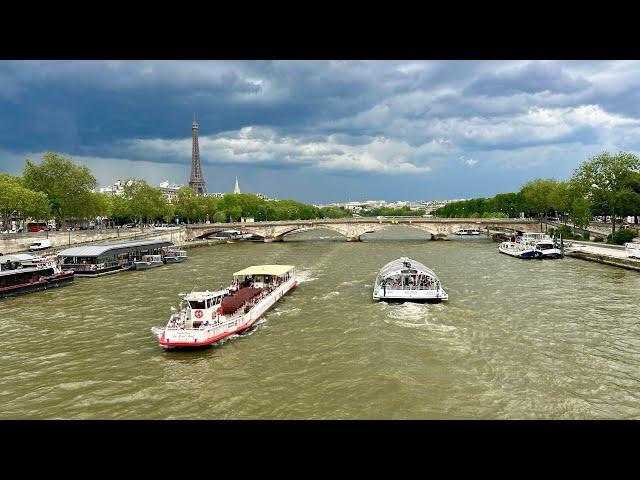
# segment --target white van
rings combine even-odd
[[[51,243],[49,239],[45,239],[41,240],[35,241],[30,245],[29,249],[30,251],[41,250],[46,249],[51,247]]]

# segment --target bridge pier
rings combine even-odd
[[[280,242],[284,241],[283,240],[283,236],[278,236],[280,237],[264,237],[263,239],[263,243]]]
[[[347,236],[346,239],[347,242],[360,242],[361,240],[360,236],[359,235],[357,236]]]
[[[435,234],[431,234],[431,240],[438,241],[443,241],[448,240],[448,234],[444,233],[439,233]]]

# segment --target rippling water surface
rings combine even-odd
[[[126,272],[95,279],[77,279],[72,286],[0,300],[0,418],[128,419],[227,418],[309,419],[500,418],[640,418],[640,323],[638,319],[640,274],[571,258],[554,261],[525,261],[498,254],[496,244],[482,238],[429,242],[399,228],[376,234],[363,243],[346,243],[324,232],[307,232],[282,243],[220,245],[190,250],[188,262],[140,272]],[[233,272],[256,263],[294,264],[298,267],[299,287],[278,303],[252,331],[205,350],[169,352],[160,349],[152,329],[163,327],[180,294],[195,288],[215,289],[229,283]],[[379,267],[400,256],[409,256],[431,267],[440,277],[451,298],[446,304],[389,304],[372,302],[372,285]]]

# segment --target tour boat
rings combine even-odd
[[[141,270],[153,268],[158,267],[164,265],[161,255],[143,255],[141,260],[134,261],[134,270]]]
[[[295,267],[288,265],[258,265],[248,267],[233,274],[233,282],[229,288],[217,291],[195,291],[184,296],[178,312],[172,314],[166,326],[159,335],[159,345],[164,348],[191,347],[200,347],[212,344],[231,335],[246,331],[270,308],[289,291],[296,287],[295,275]]]
[[[563,252],[562,250],[551,237],[544,233],[524,233],[520,239],[520,243],[525,245],[534,246],[542,252],[542,259],[555,259],[563,257]]]
[[[628,257],[631,258],[640,259],[640,243],[628,242],[626,243],[625,244],[625,249]]]
[[[68,271],[63,272],[60,266],[54,261],[26,254],[15,254],[13,255],[0,256],[0,298],[6,297],[59,286],[70,283],[74,280],[74,271]]]
[[[183,262],[188,258],[186,250],[172,249],[166,249],[164,256],[164,262],[168,264],[173,263],[179,263]]]
[[[373,291],[373,300],[380,300],[428,301],[440,302],[448,299],[448,293],[443,289],[442,284],[434,272],[422,264],[407,257],[401,257],[383,266],[376,279]]]
[[[455,232],[455,235],[480,235],[480,233],[479,229],[475,228],[476,229],[462,229]]]
[[[502,253],[519,258],[526,259],[542,259],[543,255],[542,251],[538,249],[535,245],[527,245],[519,242],[505,241],[500,244],[498,248],[500,253]]]

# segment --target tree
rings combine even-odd
[[[620,192],[625,189],[626,184],[630,181],[633,172],[637,172],[640,168],[640,161],[635,154],[621,151],[616,155],[611,155],[607,152],[603,152],[580,165],[574,172],[572,179],[578,184],[595,207],[603,208],[612,217],[612,233],[615,233],[615,216],[621,213],[622,208]]]
[[[199,199],[207,197],[198,197],[192,188],[184,186],[177,191],[176,211],[175,213],[180,217],[187,220],[189,224],[191,220],[198,220],[203,218],[204,208],[203,202]]]
[[[527,205],[531,210],[539,215],[541,223],[546,218],[547,212],[553,209],[553,196],[558,183],[555,179],[536,179],[526,183],[521,190],[523,197]]]
[[[130,209],[132,214],[142,222],[143,219],[147,225],[150,220],[154,220],[158,218],[162,218],[166,213],[166,201],[160,189],[152,187],[143,180],[130,180],[125,184],[124,191],[124,195],[130,202]]]
[[[78,166],[71,159],[63,157],[53,152],[44,153],[42,163],[36,164],[27,159],[23,172],[24,183],[27,188],[45,193],[48,198],[53,214],[62,221],[62,228],[66,228],[66,219],[79,215],[84,210],[86,203],[90,201],[89,197],[91,190],[95,188],[97,183],[87,166]]]
[[[44,193],[31,190],[25,187],[22,178],[3,173],[0,176],[0,218],[3,222],[4,228],[7,228],[11,221],[12,217],[21,218],[47,219],[50,212],[48,198]]]
[[[562,216],[564,222],[566,225],[567,214],[570,209],[575,196],[574,191],[570,183],[571,182],[560,182],[558,181],[550,195],[550,204],[555,211]]]
[[[574,199],[571,205],[570,210],[570,215],[573,223],[575,227],[586,229],[589,225],[592,218],[592,214],[590,209],[590,205],[588,199],[579,197]]]

